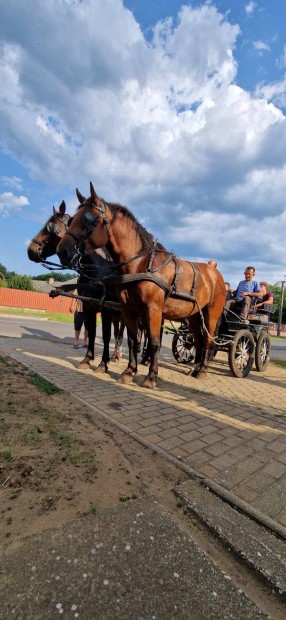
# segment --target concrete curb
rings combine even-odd
[[[229,549],[261,577],[278,594],[282,601],[286,601],[286,545],[284,540],[278,539],[266,529],[256,522],[252,521],[216,496],[207,489],[190,480],[174,488],[176,496],[181,500],[186,512],[191,512],[201,522]]]

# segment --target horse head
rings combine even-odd
[[[93,253],[95,249],[105,246],[108,241],[108,222],[106,212],[106,205],[97,195],[91,182],[90,185],[90,197],[86,199],[76,188],[77,197],[80,203],[69,225],[68,229],[64,235],[57,248],[57,253],[63,266],[73,267],[85,250],[89,254]]]
[[[48,257],[53,255],[56,253],[57,245],[64,234],[67,228],[70,217],[66,212],[66,205],[64,201],[62,201],[57,211],[54,206],[52,215],[30,243],[27,249],[29,259],[34,262],[40,262],[45,261]]]

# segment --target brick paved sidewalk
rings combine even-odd
[[[29,338],[13,339],[0,337],[0,353],[10,355],[30,368],[86,402],[96,412],[101,413],[136,437],[152,446],[163,454],[178,459],[182,464],[224,488],[226,492],[247,503],[258,515],[265,516],[286,527],[286,406],[285,397],[286,371],[271,364],[265,374],[252,371],[247,379],[237,379],[231,376],[225,357],[212,364],[206,381],[195,380],[187,374],[188,369],[175,363],[169,350],[164,348],[161,355],[160,377],[157,390],[147,390],[140,387],[148,369],[140,366],[134,385],[128,386],[119,385],[115,380],[126,366],[126,359],[116,364],[110,364],[110,375],[96,375],[91,371],[81,371],[76,367],[82,356],[81,351],[75,351],[68,345]],[[95,361],[95,366],[100,360],[99,356]]]

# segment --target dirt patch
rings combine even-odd
[[[22,365],[7,357],[0,357],[0,515],[0,542],[12,540],[56,526],[84,514],[115,505],[122,501],[132,501],[149,493],[159,498],[171,493],[173,486],[186,478],[185,474],[150,450],[141,445],[68,395],[40,377],[32,374]]]

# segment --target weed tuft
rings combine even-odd
[[[57,393],[59,393],[63,390],[61,390],[56,386],[37,374],[32,374],[29,378],[29,382],[36,386],[40,391],[45,393],[49,395]]]

